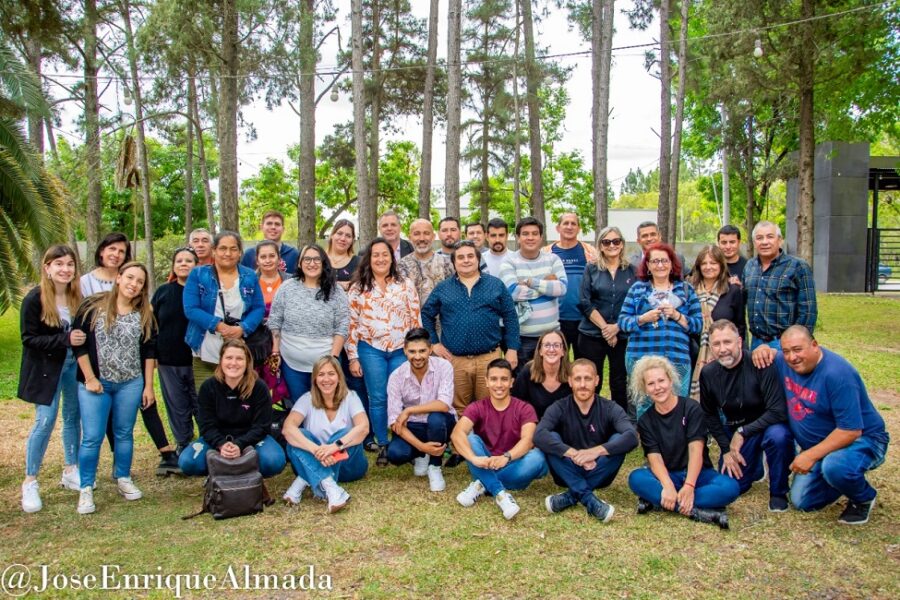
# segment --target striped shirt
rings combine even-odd
[[[666,357],[674,364],[690,365],[690,349],[689,334],[699,334],[703,326],[703,319],[699,300],[692,286],[684,281],[676,281],[671,292],[683,302],[677,309],[687,318],[688,330],[671,319],[660,319],[654,323],[639,324],[638,319],[641,315],[654,308],[648,300],[653,289],[652,282],[638,281],[630,288],[619,314],[618,325],[621,330],[629,335],[625,354],[635,359],[648,355],[657,355]]]
[[[745,266],[742,279],[747,295],[747,310],[750,330],[755,338],[760,338],[767,342],[780,336],[783,331],[794,324],[804,325],[812,334],[817,318],[817,305],[812,271],[805,261],[782,252],[772,262],[767,269],[763,270],[758,256],[748,260]]]
[[[387,387],[387,425],[393,424],[404,409],[422,405],[438,399],[449,407],[449,415],[457,416],[452,404],[454,392],[454,372],[450,361],[434,356],[430,356],[427,370],[421,382],[416,377],[409,362],[405,362],[390,375]],[[409,422],[427,423],[428,413],[410,415]]]
[[[558,299],[566,295],[568,279],[562,262],[555,254],[541,252],[536,259],[525,259],[517,252],[511,252],[501,266],[500,277],[515,302],[528,302],[531,306],[531,312],[526,321],[520,324],[520,335],[524,337],[538,337],[546,332],[559,328],[559,312]],[[552,274],[556,279],[547,279]]]

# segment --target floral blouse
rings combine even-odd
[[[362,341],[381,351],[389,352],[403,347],[405,334],[412,328],[421,327],[420,306],[418,297],[414,284],[408,279],[390,280],[384,291],[375,284],[370,291],[363,293],[357,285],[352,285],[348,292],[350,317],[349,332],[345,347],[349,360],[358,358],[358,343]]]

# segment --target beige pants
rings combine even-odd
[[[212,363],[208,363],[195,356],[193,359],[192,364],[196,391],[199,392],[200,387],[204,381],[213,376],[217,365]]]
[[[503,357],[502,353],[499,348],[491,352],[473,356],[452,356],[451,361],[454,371],[454,395],[453,406],[457,413],[457,418],[461,417],[464,410],[471,402],[482,399],[489,396],[486,381],[487,366],[492,360]]]

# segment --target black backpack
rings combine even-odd
[[[204,485],[205,490],[202,510],[198,512],[182,518],[188,519],[207,512],[211,513],[214,519],[219,520],[262,512],[264,507],[274,503],[270,496],[258,467],[258,455],[253,447],[249,446],[243,450],[241,457],[234,459],[225,459],[214,449],[207,450],[206,458],[209,474]]]

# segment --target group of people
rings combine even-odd
[[[702,248],[689,272],[681,255],[661,241],[655,223],[641,223],[636,233],[642,252],[626,258],[623,232],[612,226],[599,231],[596,248],[579,240],[578,216],[564,213],[556,226],[560,241],[544,246],[544,224],[530,216],[515,224],[516,252],[508,249],[509,226],[501,218],[462,227],[455,217],[411,223],[409,241],[402,239],[399,216],[389,210],[379,218],[379,235],[357,254],[355,225],[344,219],[334,223],[326,248],[311,243],[299,250],[283,242],[284,216],[273,210],[262,217],[263,241],[247,250],[236,232],[191,231],[188,245],[173,252],[171,274],[150,300],[146,268],[131,260],[128,239],[112,233],[97,247],[94,269],[80,277],[74,250],[56,245],[44,254],[41,283],[26,296],[21,311],[23,354],[18,397],[37,405],[35,424],[28,438],[21,507],[28,513],[41,509],[37,476],[60,405],[63,413],[64,486],[79,491],[78,513],[91,514],[99,453],[105,432],[114,454],[112,477],[126,501],[142,497],[131,476],[133,431],[138,411],[161,456],[157,474],[204,475],[208,449],[230,459],[255,446],[262,475],[271,478],[290,464],[296,477],[282,498],[298,505],[307,487],[335,513],[351,499],[341,484],[363,478],[369,465],[364,451],[376,453],[376,466],[409,464],[434,493],[446,490],[442,469],[465,462],[473,480],[456,498],[465,507],[490,494],[507,520],[521,510],[511,494],[548,473],[566,491],[546,497],[544,507],[554,514],[580,503],[590,515],[606,523],[616,510],[595,493],[613,482],[628,452],[641,445],[647,461],[627,477],[641,513],[663,509],[727,527],[726,507],[764,476],[763,456],[768,466],[770,511],[815,510],[847,495],[842,523],[866,523],[876,495],[864,475],[883,461],[889,438],[856,370],[841,357],[820,347],[814,337],[817,298],[807,263],[784,252],[778,225],[763,220],[753,229],[754,258],[740,256],[740,231],[730,225],[719,230],[717,244]],[[153,377],[157,369],[174,444],[170,444],[154,403]],[[598,396],[607,358],[611,401]],[[718,467],[711,462],[707,439],[720,446]]]

